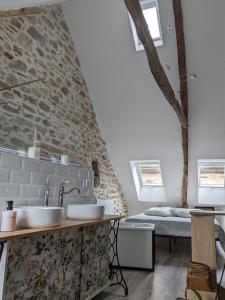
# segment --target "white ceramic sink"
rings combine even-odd
[[[104,215],[104,205],[86,204],[69,204],[67,207],[67,217],[71,219],[84,220],[101,219]]]
[[[60,226],[61,224],[62,219],[63,215],[63,208],[57,207],[32,206],[21,206],[13,209],[18,212],[17,213],[17,228],[36,228],[53,227]]]

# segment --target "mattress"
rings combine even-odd
[[[142,213],[140,214],[131,216],[126,219],[126,222],[141,223],[148,223],[155,224],[155,231],[156,235],[163,236],[186,237],[191,237],[191,218],[171,217],[149,216]],[[215,236],[220,242],[225,252],[225,233],[221,226],[219,224],[217,220],[215,220]]]

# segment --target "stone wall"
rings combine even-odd
[[[108,156],[106,146],[99,129],[94,111],[75,51],[74,45],[60,6],[55,5],[43,7],[42,15],[5,18],[0,18],[0,88],[42,78],[44,78],[45,82],[39,82],[2,92],[0,96],[0,102],[8,104],[0,106],[0,145],[8,147],[26,150],[32,143],[33,131],[36,127],[41,144],[42,154],[57,156],[62,153],[68,154],[72,160],[90,168],[92,160],[98,160],[101,182],[99,187],[94,190],[96,198],[104,199],[109,198],[115,200],[117,212],[124,213],[127,209],[120,185],[116,177]]]

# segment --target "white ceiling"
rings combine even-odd
[[[38,6],[46,4],[50,4],[55,3],[65,2],[67,0],[21,0],[23,1],[15,0],[0,0],[0,10],[4,10],[17,9],[27,7]]]

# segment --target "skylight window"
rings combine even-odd
[[[151,163],[141,164],[140,162],[139,167],[140,174],[142,185],[143,186],[161,186],[163,185],[160,167],[159,163]]]
[[[225,205],[225,159],[215,159],[213,160],[198,160],[198,203],[206,205]]]
[[[132,161],[131,164],[135,170],[139,183],[140,187],[147,187],[145,188],[156,186],[156,187],[163,186],[162,176],[161,174],[160,161],[156,160],[149,160],[147,161]]]
[[[156,47],[164,45],[163,44],[160,20],[157,0],[140,0],[140,4],[146,21],[150,32]],[[136,50],[137,51],[143,50],[144,49],[138,37],[134,23],[130,15],[129,14],[130,18],[131,26],[133,34]]]
[[[162,178],[160,162],[159,160],[143,160],[141,161],[130,161],[131,169],[137,195],[138,201],[149,202],[166,203],[167,199]]]
[[[224,168],[225,166],[225,162],[217,162],[213,161],[215,162],[199,162],[199,187],[221,188],[225,188],[225,172]]]

